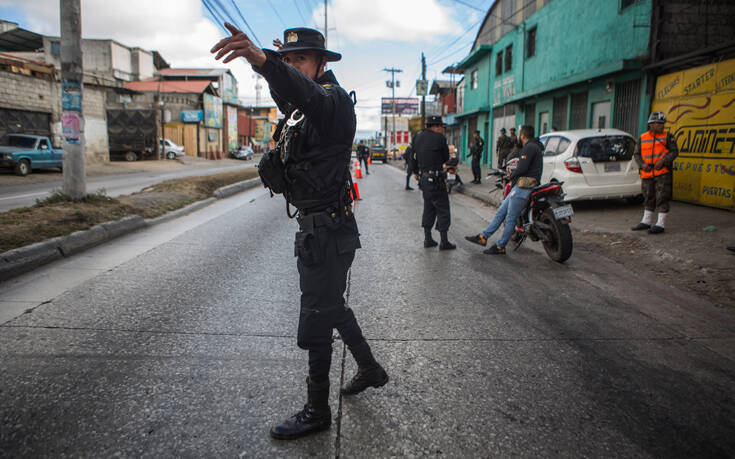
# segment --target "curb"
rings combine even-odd
[[[103,243],[146,227],[153,226],[182,216],[205,207],[213,203],[218,199],[222,199],[255,187],[260,184],[260,178],[254,178],[217,189],[214,193],[215,197],[199,201],[156,218],[148,219],[135,215],[126,217],[120,220],[98,224],[87,230],[79,231],[73,233],[11,250],[0,254],[0,282],[5,281],[56,260],[66,258]]]

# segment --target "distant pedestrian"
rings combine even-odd
[[[451,171],[455,176],[455,181],[457,185],[464,185],[459,174],[458,169],[459,160],[456,149],[455,145],[449,145],[449,158],[444,166],[445,170],[449,173]]]
[[[500,131],[500,135],[497,140],[496,145],[497,162],[498,168],[501,168],[505,163],[510,153],[513,148],[513,142],[510,137],[506,135],[506,129],[501,127]]]
[[[404,152],[404,160],[406,163],[406,172],[407,170],[405,190],[411,191],[415,189],[410,186],[410,179],[413,174],[414,168],[415,158],[415,154],[413,148],[409,145]]]
[[[480,136],[480,131],[476,130],[473,134],[473,138],[470,147],[470,153],[472,158],[471,165],[474,178],[471,183],[477,184],[481,184],[481,170],[480,163],[482,155],[484,148],[484,140]]]
[[[443,133],[444,125],[440,116],[429,116],[426,122],[426,128],[414,137],[412,144],[416,159],[414,169],[419,186],[422,191],[424,204],[422,218],[422,225],[425,234],[424,247],[429,248],[439,245],[439,250],[451,250],[457,247],[448,240],[448,230],[450,226],[450,213],[449,200],[446,185],[446,174],[442,167],[450,157],[446,138]],[[432,228],[435,222],[441,237],[440,245],[432,238]]]
[[[673,161],[678,155],[678,148],[673,135],[663,131],[666,119],[662,112],[653,112],[650,116],[648,122],[649,131],[642,134],[634,152],[634,157],[639,167],[642,191],[644,198],[644,212],[641,222],[630,229],[634,231],[647,230],[651,234],[659,234],[664,232],[666,219],[670,208],[670,201],[672,197],[672,178]],[[654,212],[658,212],[658,217],[655,224],[653,222]]]
[[[357,149],[356,153],[359,161],[363,166],[367,175],[369,175],[368,163],[369,163],[370,152],[368,147],[364,145],[364,141],[360,140]]]

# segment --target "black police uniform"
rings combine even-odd
[[[275,140],[279,141],[279,151],[267,157],[283,160],[285,171],[283,175],[285,185],[284,196],[298,211],[299,230],[296,234],[295,245],[301,292],[301,306],[297,339],[298,346],[309,351],[308,401],[302,412],[270,430],[275,438],[289,439],[328,428],[332,420],[328,402],[333,328],[337,330],[358,363],[358,375],[343,389],[344,393],[358,393],[369,385],[376,386],[386,384],[388,377],[375,360],[351,309],[346,307],[343,295],[346,288],[347,276],[357,249],[361,247],[357,224],[350,205],[349,188],[351,181],[349,169],[350,153],[356,127],[355,108],[350,97],[338,84],[332,72],[328,71],[315,80],[284,63],[277,52],[265,50],[267,58],[262,67],[253,69],[267,80],[274,100],[286,117],[277,127]],[[283,52],[297,50],[302,37],[322,37],[318,31],[300,28],[285,30]],[[306,42],[306,49],[321,49]],[[268,160],[264,156],[260,168]]]
[[[447,232],[450,226],[450,215],[449,200],[446,185],[446,174],[443,170],[443,166],[449,158],[449,152],[446,137],[442,134],[426,129],[417,134],[411,144],[416,158],[414,172],[419,174],[419,186],[422,191],[424,204],[422,218],[422,224],[425,234],[424,247],[432,247],[437,245],[431,235],[431,229],[436,220],[436,229],[440,232],[442,240],[441,250],[454,248],[447,238]]]
[[[481,183],[481,168],[480,163],[482,154],[484,147],[484,140],[478,136],[478,138],[473,140],[472,144],[470,147],[470,153],[472,158],[471,165],[472,171],[474,176],[473,181],[475,183]]]
[[[356,153],[361,165],[364,167],[366,174],[369,174],[368,161],[370,155],[369,148],[364,145],[358,145]]]
[[[406,163],[406,168],[407,172],[405,190],[414,190],[410,185],[410,179],[414,172],[415,154],[413,149],[410,144],[404,151],[404,159]]]

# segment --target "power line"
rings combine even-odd
[[[262,44],[258,38],[254,31],[250,26],[244,17],[241,11],[237,5],[234,0],[231,0],[231,2],[235,8],[240,17],[247,28],[252,34],[259,46],[259,47],[263,48]]]
[[[306,21],[302,12],[298,4],[297,0],[293,0],[293,2],[296,7],[298,13],[302,20],[302,22],[305,26],[306,25]]]
[[[275,7],[272,2],[272,0],[268,0],[268,2],[276,15],[284,28],[286,28],[286,25],[282,18]]]
[[[212,17],[212,18],[217,24],[224,32],[229,33],[225,27],[223,26],[224,20],[217,14],[215,14],[215,12],[211,6],[209,4],[207,0],[202,0],[202,3],[204,6],[209,12]]]
[[[486,11],[480,8],[465,2],[461,0],[452,0],[455,2],[465,6],[472,9],[485,13]]]

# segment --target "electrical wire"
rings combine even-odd
[[[226,34],[230,32],[224,27],[223,23],[226,22],[218,15],[220,14],[215,14],[215,12],[207,0],[202,0],[202,3],[207,10],[210,14],[214,22],[216,22],[219,27],[220,27]]]
[[[236,11],[249,31],[251,32],[252,36],[255,40],[260,48],[263,48],[262,44],[258,38],[254,31],[250,26],[246,19],[244,17],[240,9],[237,5],[234,0],[231,0],[231,2],[235,8]]]
[[[286,28],[286,25],[282,18],[275,7],[272,2],[272,0],[268,0],[268,2],[276,15],[284,28]]]
[[[296,7],[298,13],[302,20],[302,22],[305,26],[307,23],[307,21],[306,21],[302,12],[298,4],[297,0],[293,0],[293,2]]]
[[[475,6],[461,0],[452,0],[455,2],[480,12],[486,13],[486,10],[483,10],[478,7]]]

